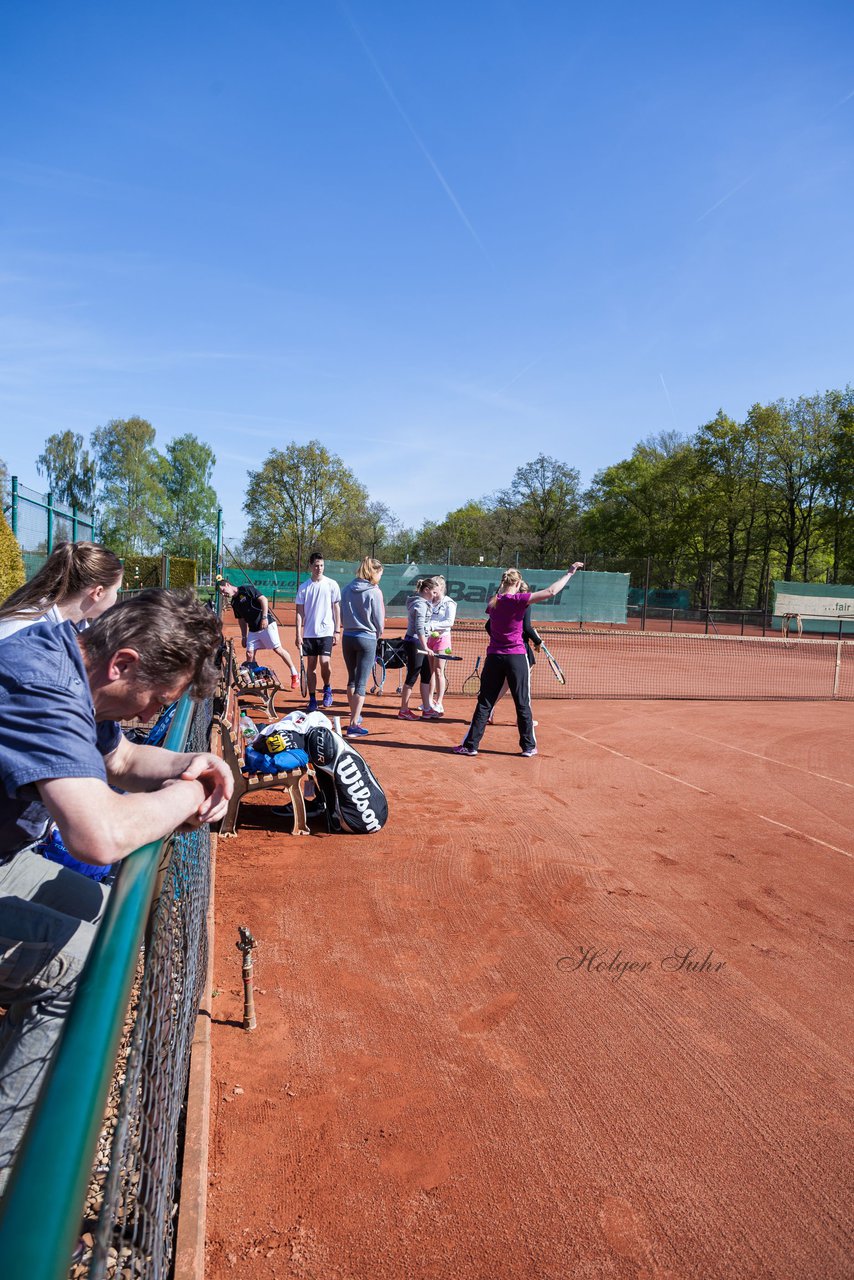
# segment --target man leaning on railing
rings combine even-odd
[[[233,785],[231,772],[211,753],[178,753],[131,743],[121,732],[118,719],[147,719],[188,690],[196,700],[209,696],[216,679],[215,656],[221,643],[220,620],[189,591],[147,590],[111,609],[81,634],[70,624],[38,623],[0,642],[0,1004],[8,1009],[0,1021],[0,1190],[6,1181],[110,891],[104,885],[43,858],[34,847],[53,818],[69,851],[81,861],[107,865],[179,828],[196,827],[223,817]]]

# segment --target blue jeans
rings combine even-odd
[[[8,1008],[0,1023],[0,1191],[5,1185],[21,1139],[37,1099],[41,1084],[70,1006],[109,893],[108,887],[42,857],[28,848],[0,867],[0,1003]]]

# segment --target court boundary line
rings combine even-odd
[[[704,795],[710,795],[714,794],[668,772],[650,765],[645,762],[596,741],[596,740],[570,730],[564,730],[571,736],[586,742],[608,752],[658,774],[692,789]]]
[[[782,767],[786,767],[816,778],[829,781],[833,783],[854,790],[854,783],[835,778],[794,764],[742,748],[711,738],[706,735],[697,734],[687,729],[681,729],[685,734],[694,737],[703,742],[708,742],[725,749],[739,752],[750,756]]]
[[[805,839],[846,856],[850,859],[854,859],[854,853],[849,852],[790,826],[769,818],[764,815],[757,813],[757,817],[764,821],[797,835]]]
[[[712,798],[722,799],[720,793],[708,791],[672,774],[648,764],[643,761],[600,743],[589,737],[570,730],[565,730],[569,735],[614,755]],[[798,829],[766,817],[757,811],[753,815],[762,820],[801,837],[806,840],[843,855],[854,860],[854,854],[831,844]],[[740,803],[739,808],[748,813],[755,812]]]

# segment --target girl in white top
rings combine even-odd
[[[96,543],[59,543],[36,575],[27,583],[11,594],[0,607],[0,640],[43,619],[59,623],[70,621],[82,628],[115,604],[122,580],[123,568],[121,560],[112,552]]]
[[[439,715],[444,714],[443,699],[446,688],[445,664],[440,655],[452,651],[451,632],[455,621],[457,605],[446,593],[446,579],[440,575],[435,578],[436,586],[431,614],[430,633],[428,637],[428,648],[438,655],[430,658],[431,666],[430,699],[433,710]]]

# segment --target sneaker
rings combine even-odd
[[[369,734],[369,730],[360,723],[351,723],[345,730],[345,734],[348,736],[365,736]]]
[[[324,686],[322,698],[322,705],[325,709],[333,706],[333,692],[330,686]]]
[[[490,715],[487,721],[487,725],[494,725],[495,723],[494,718]]]
[[[440,703],[434,703],[432,708],[437,715],[442,716],[444,715],[444,706]]]
[[[460,744],[451,748],[451,749],[454,754],[466,756],[476,756],[478,753],[476,749],[466,747],[465,744]]]
[[[403,709],[398,712],[398,718],[403,720],[412,721],[416,721],[417,717],[408,709]]]
[[[316,697],[312,696],[308,699],[307,710],[310,713],[318,711],[318,703]]]
[[[538,754],[538,750],[535,746],[533,748],[525,750],[521,753],[523,757],[532,757]]]
[[[432,720],[442,718],[440,713],[437,712],[431,708],[423,709],[422,707],[421,712],[421,720]]]
[[[298,673],[295,671],[291,671],[291,690],[296,690],[298,686]]]

